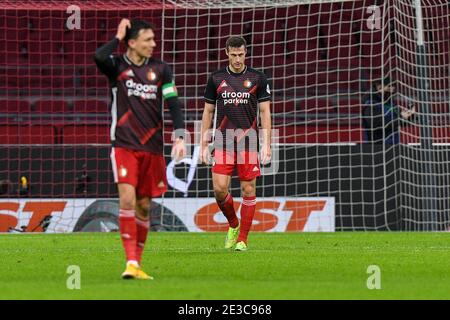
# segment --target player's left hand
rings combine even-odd
[[[187,153],[186,146],[183,138],[176,138],[173,144],[171,154],[171,158],[177,162],[178,162],[183,159],[186,155]]]
[[[402,107],[400,108],[402,109],[401,114],[402,118],[407,120],[408,119],[413,115],[415,114],[415,106],[414,106],[410,109],[409,109]]]
[[[264,143],[261,150],[261,164],[265,165],[266,164],[270,162],[271,158],[271,148],[270,144],[266,144]]]

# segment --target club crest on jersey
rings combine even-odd
[[[147,79],[150,81],[155,81],[157,78],[157,76],[155,72],[154,73],[152,69],[150,69],[147,73]]]
[[[127,170],[124,166],[120,166],[119,173],[121,177],[126,177],[127,175]]]
[[[252,86],[252,82],[248,79],[246,79],[243,84],[244,87],[248,89],[249,88]]]

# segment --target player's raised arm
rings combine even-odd
[[[118,27],[118,30],[115,37],[113,39],[96,50],[94,60],[100,71],[107,76],[112,77],[115,75],[115,71],[117,67],[114,60],[112,56],[114,52],[117,48],[120,42],[124,39],[126,32],[127,28],[131,27],[130,21],[127,19],[122,19]]]
[[[114,72],[117,67],[114,60],[112,56],[113,53],[117,48],[119,44],[119,40],[116,38],[113,39],[96,50],[94,60],[98,68],[101,72],[109,77],[112,77]]]

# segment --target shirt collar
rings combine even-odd
[[[232,72],[229,67],[228,65],[226,68],[226,69],[229,74],[234,75],[240,75],[245,74],[247,70],[247,66],[244,67],[243,71],[242,71],[239,73]]]
[[[137,65],[130,60],[126,54],[125,52],[123,55],[125,61],[130,65],[132,65],[138,67],[142,66],[147,64],[149,60],[148,58],[145,59],[143,64],[141,65]]]

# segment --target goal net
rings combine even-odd
[[[109,158],[110,92],[106,78],[99,73],[92,59],[95,50],[114,36],[120,18],[142,18],[156,25],[157,57],[167,62],[172,68],[191,138],[186,159],[177,164],[170,160],[171,118],[164,116],[165,151],[170,188],[163,198],[153,200],[152,225],[153,230],[226,231],[227,225],[214,201],[210,167],[198,163],[198,131],[204,105],[203,95],[208,76],[214,71],[227,65],[225,42],[230,35],[242,35],[248,43],[246,64],[264,72],[270,81],[274,160],[263,168],[263,176],[256,181],[258,202],[253,231],[448,230],[450,223],[449,147],[450,6],[446,0],[326,1],[264,1],[216,0],[139,2],[99,0],[95,1],[3,1],[0,5],[1,30],[0,74],[4,80],[0,85],[0,231],[109,231],[117,229],[117,194]],[[239,212],[241,198],[239,181],[234,177],[230,189]],[[392,91],[376,91],[389,84]],[[124,53],[122,45],[116,53]]]

